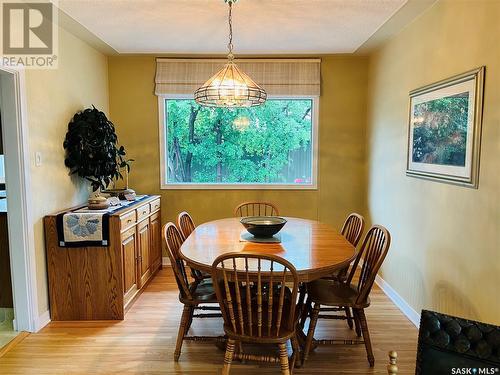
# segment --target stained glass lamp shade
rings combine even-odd
[[[231,59],[226,65],[195,92],[194,98],[200,105],[215,107],[249,107],[261,105],[266,101],[267,96],[266,92],[253,81],[248,75],[241,71]]]
[[[204,84],[200,88],[195,91],[194,98],[197,103],[204,106],[229,108],[242,107],[251,107],[263,104],[267,98],[267,93],[246,74],[240,70],[233,60],[234,58],[232,51],[233,47],[232,40],[232,5],[237,0],[226,0],[229,6],[229,42],[228,46],[229,52],[227,64]]]

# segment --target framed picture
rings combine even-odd
[[[407,175],[463,185],[478,188],[479,162],[484,80],[485,66],[472,71],[417,89],[410,92],[410,104],[407,165]]]

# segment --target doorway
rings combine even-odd
[[[17,334],[13,327],[14,315],[14,310],[11,277],[10,261],[9,248],[7,210],[7,201],[5,185],[6,185],[5,176],[5,156],[3,150],[2,123],[1,118],[1,107],[0,109],[0,348],[12,340]]]
[[[11,327],[9,331],[24,331],[33,332],[37,330],[38,314],[35,277],[36,273],[32,215],[31,206],[29,157],[24,72],[20,69],[0,66],[0,114],[2,142],[0,157],[4,162],[4,178],[0,180],[0,239],[1,243],[0,248],[5,248],[6,254],[1,254],[3,258],[9,258],[7,262],[0,260],[0,272],[4,274],[2,266],[10,273],[11,294],[9,299],[7,281],[0,280],[0,309],[4,303],[13,307],[6,307],[3,321],[7,321],[6,326]],[[1,214],[5,215],[5,225],[1,220]],[[1,234],[3,224],[6,233]],[[0,321],[2,321],[2,311],[0,311]],[[5,213],[1,212],[4,205]],[[4,296],[7,303],[3,302]]]

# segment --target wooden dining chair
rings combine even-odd
[[[184,212],[179,213],[177,220],[177,227],[181,235],[183,241],[185,241],[189,236],[195,229],[196,227],[192,218],[186,211],[182,211]],[[211,277],[211,275],[198,270],[191,267],[191,276],[196,280],[200,280],[207,279]]]
[[[179,300],[184,306],[177,337],[176,346],[174,354],[174,360],[178,362],[181,352],[182,345],[184,340],[205,341],[224,341],[224,337],[194,336],[186,336],[192,323],[193,318],[210,318],[222,316],[219,309],[217,300],[213,285],[210,279],[202,280],[196,280],[190,283],[188,279],[183,260],[180,257],[179,250],[183,241],[180,233],[174,224],[170,222],[163,227],[163,235],[172,268],[179,291]],[[195,314],[195,310],[201,310],[216,311],[215,313]]]
[[[255,216],[278,216],[279,214],[278,208],[272,203],[266,202],[260,202],[254,201],[256,202],[245,202],[238,205],[235,209],[234,214],[236,217]]]
[[[367,322],[364,310],[370,305],[369,295],[378,272],[387,254],[391,239],[390,234],[386,228],[375,224],[370,229],[365,237],[359,253],[349,273],[348,278],[344,282],[340,281],[320,279],[307,284],[308,304],[315,304],[311,311],[310,322],[302,361],[307,361],[314,337],[314,333],[318,318],[337,319],[349,319],[345,316],[333,315],[322,315],[322,306],[338,308],[348,308],[352,309],[356,326],[356,333],[359,338],[362,334],[363,340],[314,340],[316,344],[334,344],[340,341],[346,344],[357,344],[364,343],[370,367],[374,365],[374,359]],[[357,285],[351,284],[361,260],[363,261]],[[324,308],[323,312],[332,310],[329,308]]]
[[[365,221],[363,216],[359,214],[355,213],[351,213],[346,219],[341,229],[341,233],[346,239],[350,243],[356,248],[358,244],[364,229]],[[349,264],[348,266],[335,272],[332,276],[326,277],[324,278],[328,279],[339,280],[341,281],[346,279],[349,269]]]
[[[186,211],[182,211],[184,212],[179,213],[177,220],[178,228],[182,236],[183,240],[186,240],[189,235],[194,231],[195,227],[196,227],[192,218]]]
[[[224,319],[224,330],[228,338],[222,374],[229,374],[231,364],[234,358],[242,360],[253,360],[280,364],[281,374],[292,374],[298,352],[298,343],[296,335],[296,301],[299,283],[297,272],[294,266],[284,259],[277,256],[236,252],[222,255],[215,259],[212,266],[212,275],[217,296]],[[241,348],[243,343],[262,344],[276,344],[279,349],[279,356],[245,354],[241,349],[235,353],[235,346],[237,342]],[[292,357],[289,362],[286,343],[291,340],[293,351]]]
[[[341,230],[341,234],[356,248],[358,244],[364,229],[365,221],[363,216],[359,214],[355,213],[351,213],[346,219],[343,225]]]
[[[341,229],[341,233],[355,248],[358,244],[364,229],[365,221],[362,215],[355,213],[350,213],[346,219]],[[349,307],[339,307],[335,308],[325,309],[325,311],[337,312],[344,312],[349,328],[353,329],[354,325],[353,315]],[[329,280],[345,281],[348,275],[350,264],[346,267],[338,270],[331,275],[323,278]],[[306,308],[302,312],[301,323],[301,327],[303,327],[308,313],[311,308],[310,304],[306,304]]]

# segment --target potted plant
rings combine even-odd
[[[63,145],[66,152],[65,164],[70,170],[70,174],[75,174],[89,181],[94,195],[89,198],[89,208],[104,208],[108,206],[107,199],[99,195],[105,189],[114,180],[119,178],[123,179],[121,168],[126,168],[128,174],[130,170],[130,163],[134,160],[126,158],[126,152],[124,146],[118,146],[114,124],[108,120],[105,114],[93,106],[75,114],[68,125],[68,130]]]

